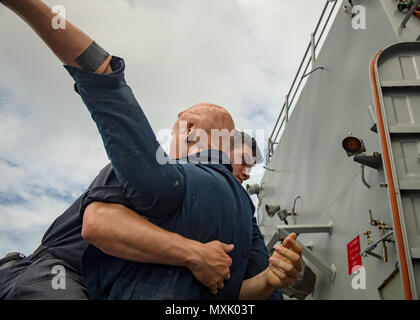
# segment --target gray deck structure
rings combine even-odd
[[[353,5],[362,5],[366,13],[366,29],[353,29],[352,17],[341,8],[345,1],[338,1],[337,12],[322,47],[311,66],[313,72],[309,74],[296,102],[290,106],[286,103],[291,112],[283,112],[274,131],[279,130],[278,138],[270,141],[267,170],[260,184],[258,212],[258,222],[268,244],[272,245],[276,240],[275,236],[294,229],[290,225],[295,223],[299,234],[298,240],[311,248],[303,258],[317,275],[315,291],[308,299],[400,299],[406,298],[399,266],[400,262],[393,215],[389,192],[389,180],[381,162],[379,169],[367,166],[362,170],[361,165],[348,156],[342,146],[342,141],[350,132],[363,139],[366,149],[365,155],[384,154],[379,133],[370,130],[377,121],[370,72],[370,63],[378,52],[397,44],[416,41],[420,35],[420,20],[412,15],[404,29],[400,26],[407,14],[397,12],[397,0],[365,0],[353,1]],[[412,50],[379,62],[378,67],[383,98],[390,145],[391,161],[395,169],[395,176],[407,256],[410,265],[412,297],[419,300],[420,286],[420,183],[420,92],[418,84],[420,80],[420,60],[418,46],[411,46]],[[360,235],[361,252],[372,244],[363,233],[369,229],[373,240],[394,240],[385,242],[387,263],[383,261],[383,242],[379,241],[367,255],[361,258],[366,277],[366,289],[353,289],[352,284],[355,275],[350,275],[348,268],[347,244]],[[285,226],[279,215],[269,216],[266,211],[266,205],[279,205],[281,209],[296,214],[287,218],[289,226]],[[407,79],[395,76],[399,71],[408,74]],[[401,80],[407,80],[407,86],[401,87]],[[380,222],[390,228],[379,229]],[[375,227],[371,223],[373,218],[378,222]]]

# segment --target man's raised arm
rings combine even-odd
[[[61,61],[64,64],[94,72],[99,74],[108,73],[112,71],[109,65],[110,64],[111,56],[102,50],[98,51],[97,46],[92,39],[76,27],[67,21],[65,29],[56,29],[52,28],[52,22],[55,16],[51,8],[39,0],[1,0],[0,2],[13,11],[30,25],[34,30],[44,41]],[[91,52],[96,49],[97,52],[94,56],[85,54]]]

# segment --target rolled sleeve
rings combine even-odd
[[[121,187],[117,186],[99,186],[101,187],[96,187],[92,189],[85,192],[82,198],[79,210],[79,216],[83,219],[84,212],[87,206],[93,202],[115,203],[123,205],[133,210],[135,209],[133,207],[122,191]]]
[[[75,88],[81,97],[96,124],[103,141],[109,159],[121,184],[124,194],[133,205],[136,211],[141,211],[146,217],[161,218],[174,214],[183,201],[185,189],[185,177],[181,167],[170,162],[166,154],[163,154],[163,159],[168,161],[162,161],[161,147],[143,111],[129,86],[125,82],[124,75],[125,67],[124,60],[114,56],[111,61],[112,72],[107,74],[96,74],[69,66],[64,66],[75,81]],[[159,154],[160,160],[156,159]]]
[[[64,69],[65,68],[76,83],[75,88],[76,92],[80,94],[83,97],[79,91],[79,87],[83,88],[85,85],[97,87],[103,87],[105,86],[109,88],[116,87],[126,83],[124,75],[125,73],[125,64],[123,59],[118,57],[113,57],[110,63],[110,65],[113,71],[111,73],[103,74],[98,74],[83,70],[72,66],[64,65]]]

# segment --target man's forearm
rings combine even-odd
[[[167,231],[157,226],[140,216],[135,212],[122,205],[109,203],[93,202],[84,211],[82,234],[83,238],[109,255],[132,261],[170,265],[188,268],[199,282],[209,288],[212,293],[217,293],[217,288],[226,280],[230,278],[230,268],[232,261],[228,254],[233,249],[233,245],[224,244],[218,241],[212,241],[205,244],[185,238],[180,235]]]
[[[195,241],[187,239],[177,234],[169,232],[153,224],[136,213],[122,205],[114,204],[92,203],[85,211],[83,222],[82,236],[88,241],[100,249],[107,254],[128,260],[149,263],[154,263],[178,266],[189,267],[198,261],[194,260],[200,253],[198,247],[199,243]]]
[[[268,284],[266,274],[268,272],[268,268],[262,272],[251,278],[243,281],[240,293],[239,300],[264,300],[268,298],[273,292],[276,289]]]
[[[52,21],[56,14],[52,12],[52,9],[40,0],[2,0],[1,3],[12,10],[20,17],[28,23],[32,28],[64,64],[80,68],[82,67],[75,60],[81,56],[92,43],[94,41],[83,32],[66,20],[66,28],[55,30],[52,26]],[[99,66],[95,72],[101,74],[111,72],[109,65],[111,55]]]

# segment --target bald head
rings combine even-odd
[[[228,151],[229,146],[225,147],[225,145],[230,143],[230,134],[235,128],[234,122],[229,112],[220,106],[208,103],[200,103],[189,108],[183,111],[178,114],[178,119],[173,129],[174,135],[171,145],[170,158],[180,158],[190,154],[209,149],[215,149],[229,152]],[[187,142],[182,148],[182,142]]]
[[[189,108],[184,111],[180,112],[178,116],[178,120],[182,120],[187,121],[188,125],[194,125],[196,129],[201,129],[205,131],[210,135],[212,129],[217,129],[219,130],[226,129],[230,131],[234,129],[234,123],[232,118],[229,112],[222,107],[214,104],[204,103],[200,103]]]

